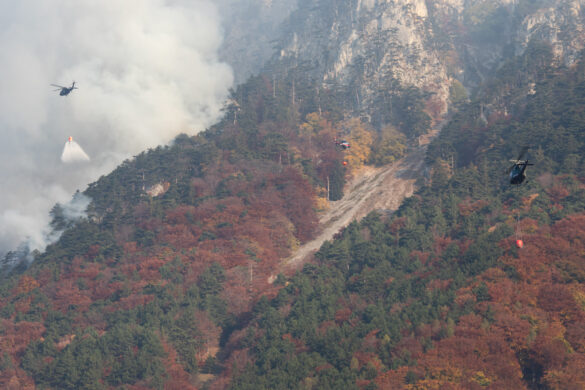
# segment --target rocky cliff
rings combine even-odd
[[[246,38],[251,46],[238,45],[240,51],[274,39],[272,47],[264,43],[261,54],[252,55],[252,60],[236,54],[236,50],[226,45],[225,56],[236,68],[254,72],[266,57],[269,50],[274,50],[270,65],[305,63],[308,73],[326,86],[346,89],[353,110],[367,116],[381,96],[398,87],[415,87],[426,94],[436,116],[446,112],[450,104],[449,91],[454,80],[461,82],[469,92],[475,91],[482,83],[505,59],[523,52],[531,40],[545,41],[551,45],[556,60],[569,65],[574,63],[585,43],[583,0],[318,0],[299,0],[294,11],[275,1],[258,2],[254,18],[247,22],[258,26]],[[235,30],[231,28],[230,33],[234,37]]]

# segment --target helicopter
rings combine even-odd
[[[335,139],[335,144],[342,147],[345,150],[350,148],[350,145],[348,141],[344,140],[339,140]]]
[[[71,86],[72,87],[66,87],[54,84],[52,84],[50,85],[58,88],[54,90],[56,91],[60,91],[59,95],[62,96],[66,96],[70,93],[71,93],[73,89],[77,89],[79,88],[75,87],[75,82],[74,80]]]
[[[521,160],[524,156],[528,149],[528,145],[522,148],[522,149],[517,159],[515,160],[509,160],[514,163],[508,170],[510,184],[515,185],[519,185],[523,183],[526,178],[526,173],[525,173],[527,166],[535,165],[528,162],[528,160]]]

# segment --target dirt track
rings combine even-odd
[[[354,220],[360,220],[372,211],[377,210],[385,212],[396,210],[405,198],[413,194],[415,187],[415,181],[423,175],[426,145],[437,132],[433,132],[430,136],[423,140],[422,145],[412,151],[405,157],[388,166],[378,168],[366,167],[359,171],[345,189],[345,196],[339,201],[331,202],[330,207],[320,218],[320,229],[317,237],[301,246],[293,255],[284,261],[276,274],[300,268],[305,261],[327,240],[331,240],[335,234]],[[276,275],[269,277],[269,282],[274,281]]]

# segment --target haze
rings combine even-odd
[[[107,173],[122,161],[148,148],[167,143],[178,133],[196,134],[216,120],[233,79],[231,68],[217,59],[217,51],[221,43],[220,17],[212,1],[116,0],[95,1],[91,0],[6,0],[0,6],[0,61],[2,68],[0,75],[0,184],[0,255],[27,242],[30,248],[42,250],[47,243],[48,212],[56,202],[67,203],[77,189],[83,191],[87,184]],[[70,135],[81,145],[92,160],[65,164],[60,159],[63,146]],[[62,97],[49,84],[71,85],[74,80],[78,88],[68,96]]]

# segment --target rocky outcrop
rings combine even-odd
[[[449,89],[455,79],[471,91],[476,88],[509,56],[521,54],[531,40],[542,40],[551,44],[557,60],[568,65],[574,62],[583,48],[585,40],[583,7],[585,0],[298,0],[298,5],[294,11],[280,4],[278,15],[283,24],[273,24],[264,30],[258,26],[254,33],[249,32],[249,43],[262,40],[250,37],[269,34],[275,48],[270,66],[277,64],[305,63],[307,71],[312,77],[326,85],[345,88],[353,101],[352,108],[366,114],[381,92],[391,90],[397,86],[414,87],[426,92],[439,106],[438,113],[446,112],[449,104]],[[273,11],[279,0],[255,0],[259,24]],[[260,63],[267,59],[268,48],[265,44],[262,54],[254,55],[254,66],[247,67],[259,69]],[[237,36],[235,27],[230,30],[231,36]]]
[[[526,47],[530,40],[537,39],[551,43],[556,58],[565,65],[570,65],[574,63],[585,46],[585,1],[581,0],[562,0],[560,1],[551,1],[545,2],[544,6],[525,16],[517,31],[516,38],[516,53],[521,53]]]

